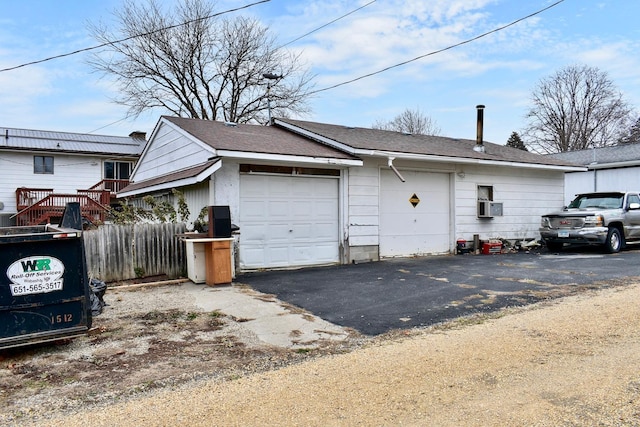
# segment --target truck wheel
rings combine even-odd
[[[558,252],[562,250],[564,244],[560,242],[546,242],[546,245],[549,252]]]
[[[623,241],[619,229],[615,228],[610,228],[605,242],[605,251],[608,253],[616,253],[620,251],[623,245]]]

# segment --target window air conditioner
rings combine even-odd
[[[494,202],[488,201],[478,201],[478,212],[477,216],[480,218],[491,218],[497,216],[503,216],[503,203]]]

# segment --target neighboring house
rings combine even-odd
[[[146,142],[144,133],[133,133],[128,137],[109,136],[10,128],[0,128],[0,222],[0,226],[41,224],[56,221],[67,202],[76,201],[80,202],[85,216],[92,220],[103,220],[105,211],[116,191],[128,184],[129,175]]]
[[[275,119],[272,126],[238,125],[193,119],[162,117],[152,133],[131,178],[132,183],[117,195],[133,199],[149,194],[172,201],[172,188],[182,191],[190,208],[192,222],[202,208],[211,205],[229,205],[232,222],[240,227],[237,249],[238,269],[244,270],[369,261],[385,257],[451,253],[455,251],[457,239],[473,240],[476,234],[481,239],[500,238],[514,240],[537,239],[540,216],[563,203],[565,172],[586,170],[567,162],[504,146],[470,140],[420,135],[292,120]]]
[[[579,193],[602,191],[640,191],[640,143],[611,146],[600,148],[573,151],[548,155],[548,157],[584,166],[588,169],[584,171],[573,171],[565,174],[565,190],[564,205],[568,204]]]

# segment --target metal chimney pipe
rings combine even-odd
[[[485,152],[485,148],[483,142],[483,113],[485,106],[483,105],[476,105],[477,113],[477,133],[476,144],[473,151],[480,152]]]

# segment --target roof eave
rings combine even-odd
[[[119,158],[125,157],[135,159],[139,158],[139,154],[115,152],[90,151],[74,150],[51,149],[47,148],[19,147],[0,146],[0,151],[25,153],[24,152],[55,154],[54,153],[71,155],[86,156],[118,157]]]
[[[214,164],[193,177],[187,177],[156,184],[139,188],[129,191],[121,191],[116,194],[116,198],[123,198],[156,192],[159,191],[200,183],[210,176],[222,167],[222,161],[218,161]],[[125,188],[122,190],[126,190],[126,186]]]
[[[375,150],[356,150],[356,155],[365,155],[388,158],[392,157],[396,159],[413,160],[451,163],[484,165],[497,166],[504,166],[525,168],[534,169],[557,170],[568,172],[583,171],[587,171],[586,167],[563,165],[540,164],[536,163],[510,161],[508,160],[494,160],[433,155],[418,154]]]
[[[362,166],[364,162],[360,159],[345,159],[329,157],[302,156],[279,154],[272,154],[253,152],[247,152],[224,150],[217,150],[216,154],[220,157],[251,160],[261,160],[286,162],[315,164],[322,165],[347,166]]]
[[[586,165],[584,166],[590,170],[603,169],[613,169],[617,168],[624,167],[640,166],[640,160],[632,160],[628,161],[615,162],[603,163],[595,163]]]

